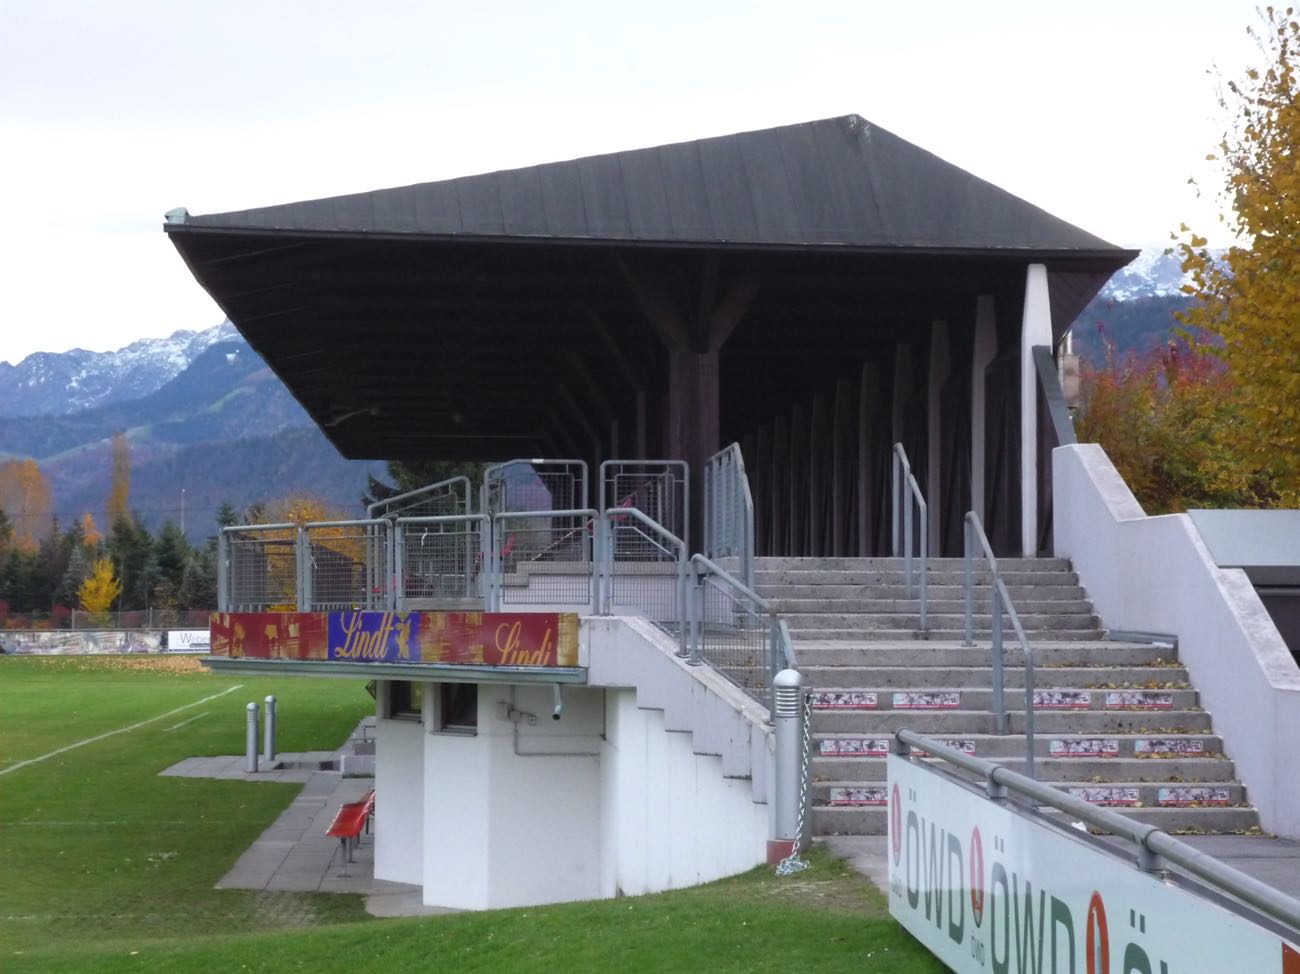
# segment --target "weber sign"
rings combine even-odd
[[[1169,884],[1076,838],[1019,815],[919,764],[892,754],[888,760],[889,901],[891,914],[953,971],[1010,974],[1187,974],[1194,972],[1300,974],[1300,953],[1274,933],[1191,892]]]

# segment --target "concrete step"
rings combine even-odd
[[[1052,684],[1038,680],[1035,695],[1037,713],[1052,710],[1102,710],[1157,714],[1178,710],[1200,710],[1200,694],[1191,688],[1147,687],[1148,683],[1172,683],[1168,679],[1152,680],[1152,671],[1166,679],[1168,668],[1138,667],[1052,667]],[[857,686],[831,689],[812,688],[814,713],[826,713],[842,707],[847,710],[917,710],[920,700],[894,700],[894,694],[911,692],[960,694],[956,706],[962,710],[991,710],[993,705],[992,672],[988,667],[951,667],[921,674],[915,667],[862,667],[863,680]],[[1011,686],[1011,670],[1005,670],[1003,699],[1007,710],[1024,710],[1023,679]],[[1062,680],[1061,675],[1077,677],[1086,674],[1108,674],[1096,685]],[[952,701],[944,700],[934,709],[948,709]],[[1132,675],[1128,688],[1115,685],[1125,683],[1127,675]],[[927,680],[923,688],[917,685],[921,675]],[[832,667],[838,675],[849,667]],[[1014,670],[1023,677],[1024,670]]]
[[[805,570],[811,569],[839,571],[893,569],[901,570],[905,563],[904,557],[834,557],[762,556],[755,559],[755,572],[772,571]],[[1025,558],[1006,557],[998,559],[998,568],[1003,571],[1021,571],[1031,569],[1043,571],[1072,571],[1072,564],[1068,558],[1039,557]],[[962,570],[965,565],[964,557],[931,557],[927,561],[932,568]],[[914,565],[919,564],[919,558],[914,556],[912,560]],[[983,563],[977,560],[976,567],[980,567]]]
[[[767,587],[777,585],[813,585],[826,584],[864,586],[903,586],[907,580],[903,571],[859,570],[830,571],[806,569],[792,569],[777,571],[755,571],[755,587],[761,594]],[[1026,586],[1080,585],[1076,573],[1070,571],[1006,570],[1000,569],[999,574],[1008,588]],[[929,568],[927,576],[927,586],[965,586],[965,571]],[[974,573],[973,581],[974,585],[987,586],[992,583],[992,576],[987,571]],[[918,566],[913,568],[914,584],[919,584],[920,574]]]
[[[792,632],[826,629],[903,629],[919,624],[919,613],[879,613],[828,611],[814,613],[782,614]],[[1026,631],[1049,631],[1053,629],[1080,630],[1099,627],[1097,618],[1090,613],[1075,614],[1051,611],[1047,612],[1019,612],[1021,624]],[[930,630],[943,630],[962,631],[965,623],[964,614],[930,612],[928,622]],[[984,613],[972,615],[974,631],[983,633],[990,630],[991,616]],[[1011,633],[1010,623],[1006,623],[1005,633]]]
[[[1073,780],[1052,783],[1060,790],[1100,806],[1123,809],[1142,807],[1168,808],[1203,807],[1242,807],[1247,805],[1244,787],[1236,782],[1220,782],[1209,784],[1110,780],[1103,782]],[[878,807],[886,804],[887,791],[884,782],[866,783],[851,781],[816,781],[810,787],[814,806],[855,807]]]
[[[923,670],[935,667],[972,666],[981,667],[990,665],[991,649],[987,642],[971,647],[962,646],[960,640],[871,641],[863,639],[860,632],[855,640],[794,639],[794,648],[800,669],[839,666],[908,666]],[[1171,650],[1146,644],[1116,642],[1103,640],[1077,641],[1056,639],[1036,641],[1031,638],[1036,674],[1043,686],[1053,682],[1048,670],[1081,666],[1154,666],[1160,669],[1170,662]],[[1024,653],[1013,640],[1004,644],[1003,659],[1007,673],[1024,665]],[[811,686],[819,685],[806,675],[805,680]]]
[[[797,616],[807,614],[833,615],[838,614],[868,614],[886,616],[902,613],[914,618],[920,611],[920,599],[861,598],[777,598],[767,595],[769,607],[792,623]],[[1095,622],[1092,604],[1086,599],[1034,599],[1015,601],[1015,608],[1023,620],[1039,615],[1083,615]],[[932,597],[927,599],[927,609],[932,627],[937,619],[957,616],[964,624],[965,602],[960,598],[937,600]],[[987,600],[975,600],[972,618],[973,624],[987,630],[992,623]]]
[[[994,734],[996,730],[995,716],[987,710],[899,710],[868,711],[813,711],[813,731],[818,734],[891,734],[900,729],[907,728],[934,735]],[[1138,713],[1106,710],[1049,711],[1037,710],[1035,714],[1035,735],[1053,734],[1098,735],[1160,735],[1209,733],[1212,729],[1210,715],[1203,711],[1175,711]],[[1009,733],[1024,734],[1026,716],[1022,710],[1007,713]]]
[[[1066,761],[1135,759],[1162,763],[1181,758],[1224,759],[1222,739],[1216,735],[1203,733],[1077,734],[1058,732],[1042,732],[1035,735],[1035,757]],[[888,752],[891,736],[888,730],[876,733],[854,733],[828,734],[815,731],[812,736],[812,753],[819,758],[879,758]],[[1025,752],[1024,737],[1014,734],[1001,735],[973,732],[960,734],[961,748],[978,757],[996,761],[1021,760]],[[935,734],[937,740],[952,741],[949,735]]]
[[[1251,807],[1174,808],[1143,807],[1116,810],[1135,820],[1155,825],[1169,832],[1245,832],[1259,827],[1258,812]],[[814,807],[812,811],[812,828],[815,835],[851,834],[885,834],[886,809],[878,807]]]
[[[1140,781],[1171,784],[1224,783],[1235,781],[1235,764],[1229,759],[1218,757],[1186,757],[1163,759],[1144,759],[1131,757],[1111,758],[1035,758],[1035,777],[1048,782],[1094,781],[1100,784],[1112,781]],[[885,757],[831,758],[818,757],[814,752],[810,770],[814,781],[850,781],[867,784],[884,782],[887,778]],[[998,757],[997,761],[1013,771],[1024,773],[1023,742],[1019,755]],[[962,737],[943,740],[980,740],[976,735]]]
[[[806,687],[814,691],[819,689],[854,690],[877,693],[879,707],[889,706],[889,695],[898,690],[951,689],[987,695],[971,697],[971,709],[991,705],[992,670],[990,666],[903,666],[849,665],[827,666],[805,664],[801,655],[800,670]],[[1092,707],[1104,706],[1106,691],[1138,691],[1171,693],[1170,708],[1189,709],[1199,702],[1195,691],[1189,688],[1186,670],[1176,666],[1039,666],[1035,670],[1037,689],[1093,689]],[[1024,667],[1008,666],[1004,670],[1007,705],[1023,710]],[[1149,702],[1133,700],[1126,705],[1144,709],[1166,709]],[[818,654],[838,652],[822,649]]]
[[[963,635],[962,629],[931,629],[927,635],[915,627],[891,629],[892,628],[873,629],[860,627],[837,629],[803,629],[800,638],[808,640],[819,640],[845,642],[860,641],[924,641],[928,640],[947,641],[960,641]],[[1106,638],[1106,631],[1096,628],[1080,629],[1054,629],[1048,630],[1026,629],[1026,637],[1034,647],[1043,642],[1055,640],[1077,642],[1095,641]],[[1004,633],[1004,641],[1009,643],[1016,638],[1015,633],[1009,630]]]
[[[826,583],[822,584],[766,584],[759,593],[769,600],[818,598],[835,599],[867,599],[906,600],[919,605],[919,588],[914,584],[910,596],[905,585],[862,585]],[[1008,592],[1018,608],[1023,600],[1064,601],[1083,600],[1087,598],[1086,591],[1079,585],[1008,586]],[[940,601],[961,602],[964,611],[964,586],[927,584],[927,596],[932,605]],[[991,587],[987,585],[975,585],[973,592],[976,605],[988,606],[991,596]]]

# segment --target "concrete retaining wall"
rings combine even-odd
[[[1070,559],[1105,625],[1111,629],[1173,633],[1178,636],[1180,657],[1223,739],[1266,829],[1288,837],[1300,837],[1300,804],[1294,797],[1300,770],[1300,671],[1244,570],[1218,568],[1188,515],[1147,516],[1103,450],[1093,443],[1056,448],[1053,461],[1056,554]]]

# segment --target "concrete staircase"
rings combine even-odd
[[[1023,772],[1025,699],[1023,657],[1008,624],[1004,659],[1010,734],[995,735],[991,687],[989,575],[976,573],[975,647],[963,647],[963,565],[961,559],[929,560],[929,638],[919,631],[919,597],[907,598],[902,559],[759,558],[755,586],[788,623],[805,684],[813,693],[813,829],[816,834],[877,834],[885,832],[885,760],[892,732],[904,726]],[[1174,832],[1239,832],[1258,829],[1258,813],[1246,801],[1244,790],[1171,645],[1110,641],[1067,559],[1001,559],[998,564],[1035,653],[1036,777],[1088,800]]]

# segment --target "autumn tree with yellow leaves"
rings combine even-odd
[[[1260,506],[1300,506],[1300,78],[1296,77],[1300,53],[1300,25],[1294,8],[1269,7],[1262,11],[1262,25],[1251,30],[1266,63],[1225,85],[1220,100],[1228,121],[1217,152],[1210,157],[1223,165],[1225,214],[1221,217],[1236,241],[1221,257],[1208,250],[1206,238],[1184,227],[1177,249],[1191,282],[1184,289],[1196,302],[1179,316],[1204,353],[1222,359],[1232,378],[1236,401],[1231,420],[1214,431],[1223,455],[1235,461],[1216,463],[1210,472],[1223,491],[1243,493]]]
[[[90,575],[83,582],[78,593],[81,608],[87,612],[98,613],[107,612],[121,593],[122,585],[115,575],[112,563],[108,558],[99,558],[92,563]]]
[[[11,459],[0,463],[0,509],[4,510],[12,526],[13,543],[20,551],[34,552],[53,524],[51,492],[48,482],[34,459]]]

